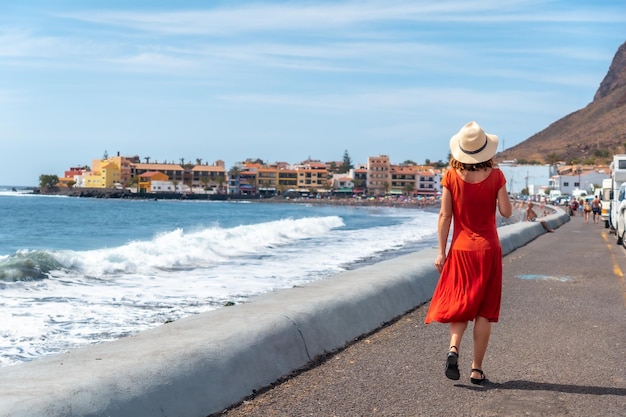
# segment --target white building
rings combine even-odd
[[[150,181],[151,188],[148,192],[154,193],[163,192],[177,192],[181,193],[187,191],[189,191],[189,187],[187,185],[179,183],[175,185],[172,181],[162,181],[157,180],[157,181]]]
[[[332,182],[332,186],[333,190],[341,192],[347,192],[352,193],[355,186],[354,183],[353,178],[344,173],[345,174],[333,174]]]
[[[428,196],[433,195],[440,195],[442,191],[441,181],[442,175],[440,170],[434,170],[430,170],[422,171],[417,174],[416,183],[416,193],[419,195],[424,195]]]
[[[611,178],[609,177],[611,176],[603,171],[589,170],[582,171],[578,172],[575,172],[570,175],[555,175],[550,180],[550,188],[561,191],[561,194],[566,195],[572,195],[574,190],[585,190],[590,196],[593,192],[595,187],[601,187],[603,179]]]

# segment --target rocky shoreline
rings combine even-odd
[[[182,193],[138,193],[125,189],[76,188],[68,189],[64,188],[44,189],[36,188],[32,190],[34,194],[89,198],[106,198],[162,200],[213,200],[217,201],[234,200],[255,200],[260,198],[257,196],[232,195],[220,194],[204,194]]]
[[[32,193],[44,195],[57,195],[84,198],[110,198],[133,199],[168,200],[174,199],[179,200],[208,200],[212,201],[247,200],[258,202],[277,203],[291,203],[325,205],[359,206],[413,208],[439,207],[439,201],[433,198],[409,198],[404,196],[370,197],[338,197],[316,198],[291,198],[282,196],[266,197],[255,195],[223,194],[166,193],[137,193],[124,189],[77,188],[69,189],[62,188],[48,189],[41,189],[35,188]]]

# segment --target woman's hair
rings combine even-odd
[[[483,169],[491,168],[495,165],[493,159],[493,158],[488,160],[484,162],[473,164],[467,164],[460,162],[454,158],[450,156],[450,166],[455,169],[470,171],[477,171]]]

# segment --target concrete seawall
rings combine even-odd
[[[240,401],[259,389],[304,366],[318,356],[342,347],[352,340],[375,329],[430,299],[438,278],[433,262],[437,251],[433,248],[368,266],[303,286],[256,297],[248,303],[185,318],[121,340],[82,348],[19,365],[0,368],[0,417],[64,416],[205,417]],[[523,222],[499,228],[504,255],[509,253],[546,232],[540,224]],[[554,214],[544,218],[553,229],[570,220],[566,213],[559,209]]]

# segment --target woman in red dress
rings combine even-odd
[[[487,134],[476,122],[469,122],[450,140],[451,168],[446,171],[442,180],[443,190],[438,225],[439,254],[434,264],[441,274],[424,323],[435,321],[450,324],[450,347],[446,359],[445,375],[452,380],[459,380],[458,358],[462,337],[470,321],[474,321],[473,335],[474,339],[473,359],[470,379],[473,384],[483,384],[486,379],[481,367],[491,333],[491,324],[499,319],[502,283],[502,252],[496,226],[496,206],[501,215],[508,218],[512,213],[512,206],[505,186],[506,180],[503,174],[495,165],[492,159],[496,152],[498,144],[498,136]],[[446,251],[451,221],[454,220],[453,233],[449,251]]]

